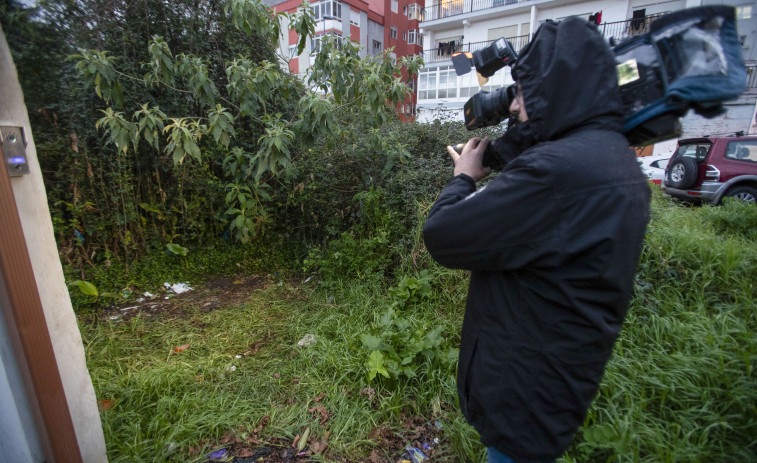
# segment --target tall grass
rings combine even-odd
[[[582,433],[569,454],[571,461],[641,461],[658,462],[757,461],[757,378],[753,369],[757,358],[757,234],[757,208],[733,202],[723,207],[686,208],[656,194],[653,204],[652,216],[637,277],[635,295],[613,357],[608,365],[599,395],[589,413]]]
[[[187,309],[184,314],[159,317],[138,317],[122,322],[81,320],[89,367],[99,399],[113,400],[113,406],[101,412],[110,461],[200,461],[226,431],[249,436],[261,422],[260,441],[288,442],[309,426],[314,439],[327,439],[330,448],[318,458],[324,461],[366,461],[374,450],[386,461],[398,461],[400,454],[375,437],[377,428],[401,437],[409,435],[409,416],[441,422],[439,450],[432,461],[485,461],[485,451],[457,408],[454,369],[434,364],[421,365],[422,374],[412,379],[367,381],[367,354],[358,337],[376,322],[393,300],[386,289],[396,282],[378,279],[337,281],[321,286],[286,282],[251,293],[247,304],[205,312],[200,307]],[[596,401],[562,462],[712,462],[757,461],[757,349],[756,322],[757,278],[757,209],[734,203],[721,207],[686,208],[657,194],[653,199],[653,214],[637,276],[635,296]],[[429,267],[434,274],[434,295],[402,313],[415,330],[442,325],[445,348],[457,346],[467,286],[466,273],[439,268],[424,253],[416,232],[416,246],[396,272],[407,275]],[[314,334],[318,342],[308,348],[296,345],[305,334]],[[322,405],[328,416],[309,411],[317,404]],[[172,348],[186,344],[191,346],[178,354]],[[372,399],[364,390],[369,386],[376,392]]]

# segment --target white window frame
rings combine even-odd
[[[391,11],[395,13],[398,13],[398,0],[391,0]]]
[[[407,38],[406,40],[408,44],[415,45],[421,45],[421,47],[423,42],[422,40],[422,36],[417,30],[413,29],[408,31],[407,32]]]
[[[350,9],[350,24],[359,27],[359,21],[360,13],[361,12]]]
[[[311,38],[311,53],[315,54],[320,50],[320,44],[321,40],[324,35],[323,33],[319,33],[312,37]],[[341,47],[343,37],[341,33],[330,31],[325,34],[327,36],[332,36],[337,38],[337,47]]]
[[[412,20],[416,19],[423,22],[423,10],[421,6],[416,3],[412,3],[407,8],[407,15],[408,19]]]
[[[315,2],[310,5],[313,12],[313,16],[316,21],[321,21],[324,15],[333,16],[337,21],[342,22],[343,6],[341,2],[336,0],[323,0],[325,1]]]
[[[383,45],[380,41],[373,39],[372,42],[372,49],[374,53],[374,54],[378,54],[382,52],[383,50]]]
[[[397,39],[398,35],[398,30],[396,26],[390,26],[390,37],[394,39]]]

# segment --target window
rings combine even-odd
[[[437,98],[437,88],[436,83],[438,71],[438,67],[425,70],[421,70],[419,74],[418,83],[418,99],[421,100],[431,99],[432,100]]]
[[[398,31],[397,27],[393,26],[391,26],[390,29],[390,37],[394,39],[397,39],[398,35]]]
[[[742,20],[752,19],[751,18],[752,6],[742,6],[736,8],[737,14],[737,19]]]
[[[521,36],[525,36],[530,34],[530,23],[526,22],[528,23],[523,23],[521,24],[520,33]]]
[[[517,36],[518,25],[512,25],[508,26],[490,29],[488,31],[488,40],[491,41],[495,40],[501,37],[509,38]]]
[[[403,15],[407,15],[407,10],[408,10],[407,6],[403,6]]]
[[[747,162],[757,163],[757,142],[743,141],[734,141],[728,143],[724,157],[728,159]]]
[[[320,49],[321,41],[323,37],[323,34],[319,34],[312,38],[311,39],[311,53],[317,53]],[[326,35],[334,38],[336,48],[341,48],[342,42],[342,38],[341,34],[333,32],[327,32]]]
[[[382,44],[380,41],[376,40],[372,40],[372,45],[373,55],[381,53],[383,49]]]
[[[438,98],[457,98],[457,77],[454,70],[448,66],[446,67],[439,68],[438,81]]]
[[[703,162],[711,146],[711,143],[700,143],[698,144],[693,144],[683,145],[679,146],[678,151],[677,151],[679,155],[684,156],[695,158],[699,162]]]
[[[422,45],[422,38],[421,34],[418,33],[417,30],[409,30],[407,34],[407,42],[408,44],[417,45]]]
[[[399,12],[398,11],[398,0],[391,0],[391,11],[395,13]]]
[[[413,3],[408,6],[407,15],[408,19],[415,20],[423,21],[423,11],[422,7],[418,4]]]
[[[290,58],[294,57],[298,57],[297,52],[298,45],[296,44],[289,46],[289,56]]]
[[[327,0],[320,2],[311,4],[315,20],[319,21],[328,16],[340,21],[342,20],[342,5],[339,1]]]
[[[403,31],[403,39],[401,40],[406,41],[407,41],[407,31]]]
[[[351,10],[350,13],[350,24],[355,26],[359,26],[360,16],[360,12],[356,10]]]

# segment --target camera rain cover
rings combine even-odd
[[[626,109],[626,118],[624,130],[628,131],[651,119],[666,113],[674,113],[682,117],[690,107],[707,118],[721,113],[723,101],[737,98],[745,90],[747,79],[735,23],[735,8],[725,6],[708,6],[683,10],[666,15],[651,24],[649,32],[620,44],[615,50],[618,67],[619,84]]]

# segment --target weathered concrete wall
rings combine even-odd
[[[21,177],[12,177],[11,182],[32,265],[61,377],[82,457],[85,462],[107,462],[104,438],[94,390],[86,364],[84,349],[60,263],[44,186],[28,116],[17,74],[4,34],[0,28],[0,125],[21,126],[28,142],[26,150],[30,173]]]
[[[727,111],[725,114],[711,119],[707,119],[691,111],[682,119],[683,132],[681,138],[699,137],[708,135],[713,136],[721,136],[732,135],[738,131],[748,132],[755,105],[754,99],[750,100],[743,99],[737,104],[730,104],[726,105]]]

